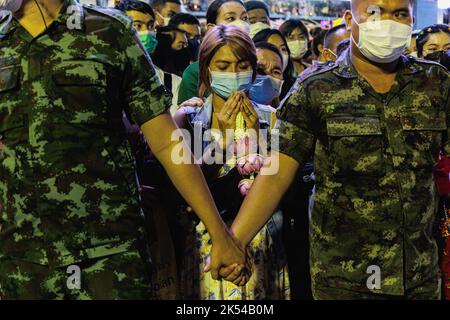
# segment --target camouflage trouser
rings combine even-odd
[[[150,295],[150,286],[148,274],[143,261],[137,251],[130,251],[110,256],[86,261],[77,264],[81,271],[80,289],[69,289],[67,282],[72,273],[67,273],[67,267],[55,268],[13,259],[0,258],[0,299],[120,299],[148,299]]]
[[[313,288],[313,295],[315,300],[441,300],[441,280],[440,276],[435,277],[420,286],[406,290],[405,295],[401,296],[390,295],[374,293],[366,293],[353,291],[340,288]]]

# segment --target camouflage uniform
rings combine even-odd
[[[357,72],[351,63],[348,50],[337,62],[306,78],[291,95],[279,111],[280,151],[298,161],[302,165],[314,155],[316,185],[310,232],[311,271],[313,294],[316,299],[384,298],[389,297],[438,299],[440,295],[437,248],[432,236],[432,225],[436,215],[437,199],[433,177],[433,169],[441,147],[450,155],[448,136],[450,76],[440,65],[402,56],[396,82],[387,94],[378,94]],[[367,284],[375,283],[367,270],[372,264],[381,268],[381,288],[369,290]]]
[[[73,0],[65,0],[59,17],[40,35],[34,39],[16,20],[4,18],[0,23],[0,130],[2,145],[0,153],[0,298],[146,298],[149,290],[148,275],[143,261],[149,261],[143,253],[144,221],[139,207],[133,160],[122,121],[122,110],[139,125],[166,111],[171,103],[171,96],[160,83],[149,58],[136,36],[130,20],[117,11],[98,7],[85,7]],[[81,292],[69,292],[66,287],[66,266],[74,264],[82,268]]]

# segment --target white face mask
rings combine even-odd
[[[227,23],[227,25],[233,25],[241,29],[242,30],[247,34],[249,34],[250,28],[250,24],[245,21],[238,19],[230,23]]]
[[[22,5],[23,0],[0,0],[0,10],[5,10],[10,11],[13,13],[18,11]]]
[[[259,32],[266,29],[270,29],[270,25],[260,22],[256,22],[258,23],[250,24],[249,34],[250,38],[253,38]]]
[[[289,61],[289,55],[287,54],[282,53],[283,67],[283,72],[285,71],[288,65]]]
[[[291,53],[291,57],[294,59],[299,59],[303,58],[306,53],[308,49],[307,42],[306,40],[292,40],[294,41],[289,41],[287,42],[289,49]]]
[[[170,21],[171,17],[166,17],[162,16],[159,12],[155,11],[163,21],[163,25],[160,27],[163,27],[168,26]]]
[[[396,61],[410,44],[412,35],[412,27],[392,20],[379,20],[357,24],[356,20],[355,22],[359,27],[359,41],[357,44],[352,35],[352,40],[357,46],[362,54],[371,61],[379,63],[390,63]]]

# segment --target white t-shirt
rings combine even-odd
[[[167,85],[164,82],[165,77],[164,74],[170,74],[172,82],[171,87],[171,91],[173,96],[172,101],[172,105],[170,109],[170,112],[173,116],[178,109],[178,93],[180,85],[182,78],[174,74],[167,73],[163,71],[163,70],[156,66],[154,66],[155,70],[163,85]]]

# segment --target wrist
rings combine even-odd
[[[215,232],[210,232],[210,237],[212,242],[215,243],[223,243],[228,241],[231,237],[231,233],[227,230],[225,226],[224,227],[223,229],[214,231]]]
[[[239,241],[242,244],[244,248],[248,246],[249,242],[243,235],[240,235],[238,230],[232,226],[229,231],[235,239]]]
[[[208,232],[212,241],[217,242],[225,241],[227,239],[231,236],[231,234],[228,228],[224,222],[219,218],[220,222],[219,220]]]

